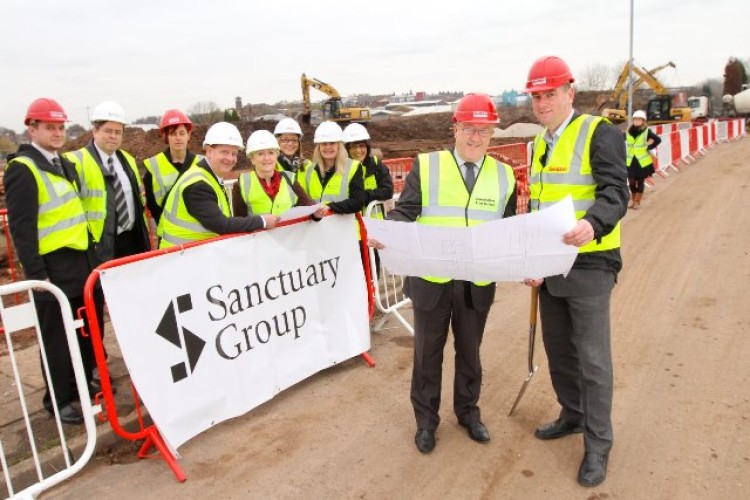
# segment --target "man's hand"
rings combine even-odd
[[[271,229],[275,227],[278,223],[279,221],[279,217],[271,214],[264,214],[260,216],[264,219],[265,223],[265,228],[267,229]]]
[[[566,244],[581,247],[591,242],[594,238],[594,230],[590,223],[584,219],[580,219],[572,230],[563,235],[563,242]]]
[[[544,281],[543,277],[540,279],[524,279],[523,283],[528,286],[533,287],[539,287]]]
[[[369,247],[372,247],[378,250],[381,250],[385,248],[383,244],[376,240],[369,237],[367,243]]]

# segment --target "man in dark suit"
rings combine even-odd
[[[405,293],[411,298],[414,309],[414,359],[411,390],[411,399],[417,423],[416,445],[420,452],[429,453],[435,448],[435,433],[440,421],[439,412],[441,389],[443,352],[450,324],[453,330],[456,353],[453,408],[459,423],[466,428],[471,439],[484,444],[490,440],[489,432],[482,422],[478,404],[482,378],[480,348],[487,317],[495,296],[495,283],[477,283],[440,277],[408,277],[405,283]],[[389,220],[404,221],[444,227],[469,226],[515,214],[516,203],[515,180],[512,168],[486,155],[498,116],[494,103],[486,94],[468,94],[459,103],[453,117],[455,144],[454,150],[421,154],[415,160],[395,209],[387,215]],[[378,241],[370,240],[372,247],[384,248]]]
[[[574,90],[571,85],[574,80],[567,64],[558,57],[549,56],[537,59],[529,72],[526,91],[531,94],[533,111],[545,130],[535,138],[530,177],[531,210],[540,210],[571,194],[576,211],[577,225],[562,238],[565,243],[579,247],[579,253],[567,278],[561,275],[525,281],[529,286],[540,286],[540,310],[544,342],[553,386],[562,409],[556,420],[538,428],[535,434],[541,440],[557,439],[574,433],[584,433],[585,456],[579,469],[578,482],[585,486],[595,486],[604,481],[613,437],[611,418],[613,382],[610,336],[610,294],[622,265],[620,253],[620,219],[625,215],[629,196],[628,191],[624,141],[619,130],[602,118],[580,114],[573,109]]]

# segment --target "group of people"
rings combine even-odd
[[[312,159],[300,157],[301,128],[293,119],[280,120],[273,133],[261,130],[252,133],[245,144],[236,126],[224,122],[213,125],[205,135],[203,158],[186,151],[192,128],[189,118],[175,109],[165,113],[160,130],[169,149],[145,161],[146,175],[141,181],[134,158],[120,149],[125,119],[120,106],[105,102],[94,112],[94,140],[82,149],[62,155],[65,113],[53,99],[38,99],[30,108],[25,121],[33,144],[22,146],[9,162],[5,178],[11,231],[28,278],[46,279],[60,286],[70,298],[80,299],[86,275],[101,261],[148,249],[144,204],[159,222],[160,248],[226,234],[274,227],[280,214],[293,205],[326,204],[312,216],[319,219],[327,210],[342,214],[359,212],[370,201],[391,199],[394,190],[386,167],[372,154],[367,129],[354,123],[344,130],[334,122],[322,122],[315,131]],[[553,387],[561,408],[558,418],[536,429],[535,436],[545,441],[583,432],[585,451],[577,479],[584,486],[596,486],[605,479],[613,435],[611,417],[613,381],[610,339],[610,296],[621,267],[619,221],[627,211],[628,189],[625,142],[619,130],[604,119],[574,111],[574,79],[566,62],[551,55],[533,62],[526,83],[534,114],[545,129],[534,140],[530,174],[530,211],[543,209],[571,194],[578,222],[562,239],[580,252],[568,276],[530,277],[524,283],[538,288],[542,328]],[[472,440],[486,444],[491,438],[478,406],[482,381],[481,342],[496,290],[495,283],[462,281],[438,276],[407,277],[404,290],[412,300],[414,312],[414,345],[411,399],[416,421],[415,445],[422,454],[435,450],[441,393],[443,351],[451,325],[455,344],[453,412]],[[387,219],[438,226],[470,226],[516,214],[516,182],[512,168],[486,154],[499,116],[489,95],[472,93],[459,100],[453,118],[454,148],[417,155],[396,206]],[[51,309],[39,311],[48,356],[60,356],[51,378],[62,415],[70,422],[81,421],[70,404],[78,395],[63,389],[70,384],[67,349],[53,350],[46,339],[63,335]],[[254,169],[241,175],[229,199],[221,185],[244,146]],[[627,154],[628,164],[645,165],[647,159],[632,147]],[[627,144],[649,141],[633,128]],[[370,239],[369,245],[383,249],[380,243]]]
[[[167,149],[144,161],[145,174],[141,177],[136,159],[121,147],[127,121],[123,107],[114,101],[104,101],[92,112],[92,140],[81,149],[63,153],[67,115],[55,99],[40,98],[30,104],[24,121],[31,141],[9,157],[4,178],[10,231],[27,279],[47,281],[59,287],[68,298],[73,312],[82,307],[85,282],[92,270],[107,261],[151,250],[148,213],[156,220],[160,248],[181,245],[222,235],[274,228],[283,212],[297,205],[320,205],[311,216],[318,221],[329,211],[336,214],[350,214],[362,211],[371,200],[391,200],[394,188],[387,167],[371,153],[369,133],[361,124],[350,124],[345,131],[335,122],[322,122],[315,131],[312,160],[300,157],[301,128],[291,117],[280,121],[273,132],[258,129],[245,142],[236,126],[222,121],[210,127],[203,142],[204,155],[193,154],[187,148],[193,129],[190,119],[178,109],[166,111],[158,129]],[[62,315],[54,296],[40,288],[33,292],[49,370],[43,404],[50,414],[57,413],[64,424],[81,424],[84,417],[75,403],[80,399],[69,353]],[[86,398],[102,391],[91,342],[77,332],[89,391]],[[232,171],[243,148],[254,168],[240,175],[230,198],[223,185],[223,179]],[[101,333],[104,299],[100,289],[95,290],[95,299]]]

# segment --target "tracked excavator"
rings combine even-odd
[[[669,67],[676,68],[675,64],[670,61],[651,70],[647,70],[634,64],[632,70],[637,77],[633,83],[633,91],[645,85],[653,89],[656,95],[649,100],[646,112],[649,123],[654,124],[681,121],[689,121],[691,117],[690,108],[684,103],[676,102],[675,95],[670,93],[666,87],[656,78],[655,74],[665,68]],[[601,115],[615,122],[622,122],[627,120],[627,79],[630,72],[630,63],[626,62],[610,99],[616,103],[617,108],[604,108]]]
[[[322,103],[323,119],[341,123],[349,123],[353,122],[362,123],[369,121],[370,117],[370,108],[364,107],[345,107],[342,101],[340,93],[331,85],[315,78],[308,77],[303,73],[301,77],[301,83],[303,99],[303,111],[301,115],[301,120],[305,123],[311,123],[312,111],[312,104],[310,98],[310,88],[314,88],[330,97]]]

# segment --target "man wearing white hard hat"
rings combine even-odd
[[[241,174],[233,189],[232,200],[234,214],[238,216],[271,214],[279,216],[294,206],[307,206],[314,205],[313,201],[301,187],[291,172],[277,170],[277,162],[279,155],[279,143],[272,133],[266,130],[257,130],[249,136],[247,143],[246,153],[253,167],[252,171]],[[325,207],[316,214],[319,219],[324,215]]]
[[[277,169],[293,173],[310,164],[311,162],[301,156],[301,140],[303,133],[298,123],[293,118],[282,118],[275,127],[273,134],[276,138],[279,144],[280,153],[277,162]]]
[[[178,180],[167,197],[158,230],[161,240],[160,249],[208,239],[227,234],[249,232],[264,228],[274,228],[279,218],[271,214],[244,216],[231,216],[230,201],[223,187],[223,178],[230,173],[237,162],[239,149],[244,146],[239,130],[232,124],[225,122],[219,122],[210,127],[204,139],[205,157],[195,165],[191,166]]]
[[[122,106],[113,101],[104,101],[95,108],[91,116],[93,137],[90,143],[78,150],[64,154],[73,162],[81,180],[81,195],[95,244],[96,255],[101,262],[150,250],[150,243],[144,209],[145,203],[143,186],[134,157],[121,148],[125,126],[127,122]]]
[[[650,152],[656,148],[661,142],[661,138],[650,129],[647,124],[647,115],[643,110],[638,110],[633,113],[632,124],[625,135],[626,143],[626,161],[628,172],[628,180],[631,193],[631,202],[628,208],[639,209],[645,188],[645,180],[654,173],[653,159]]]

